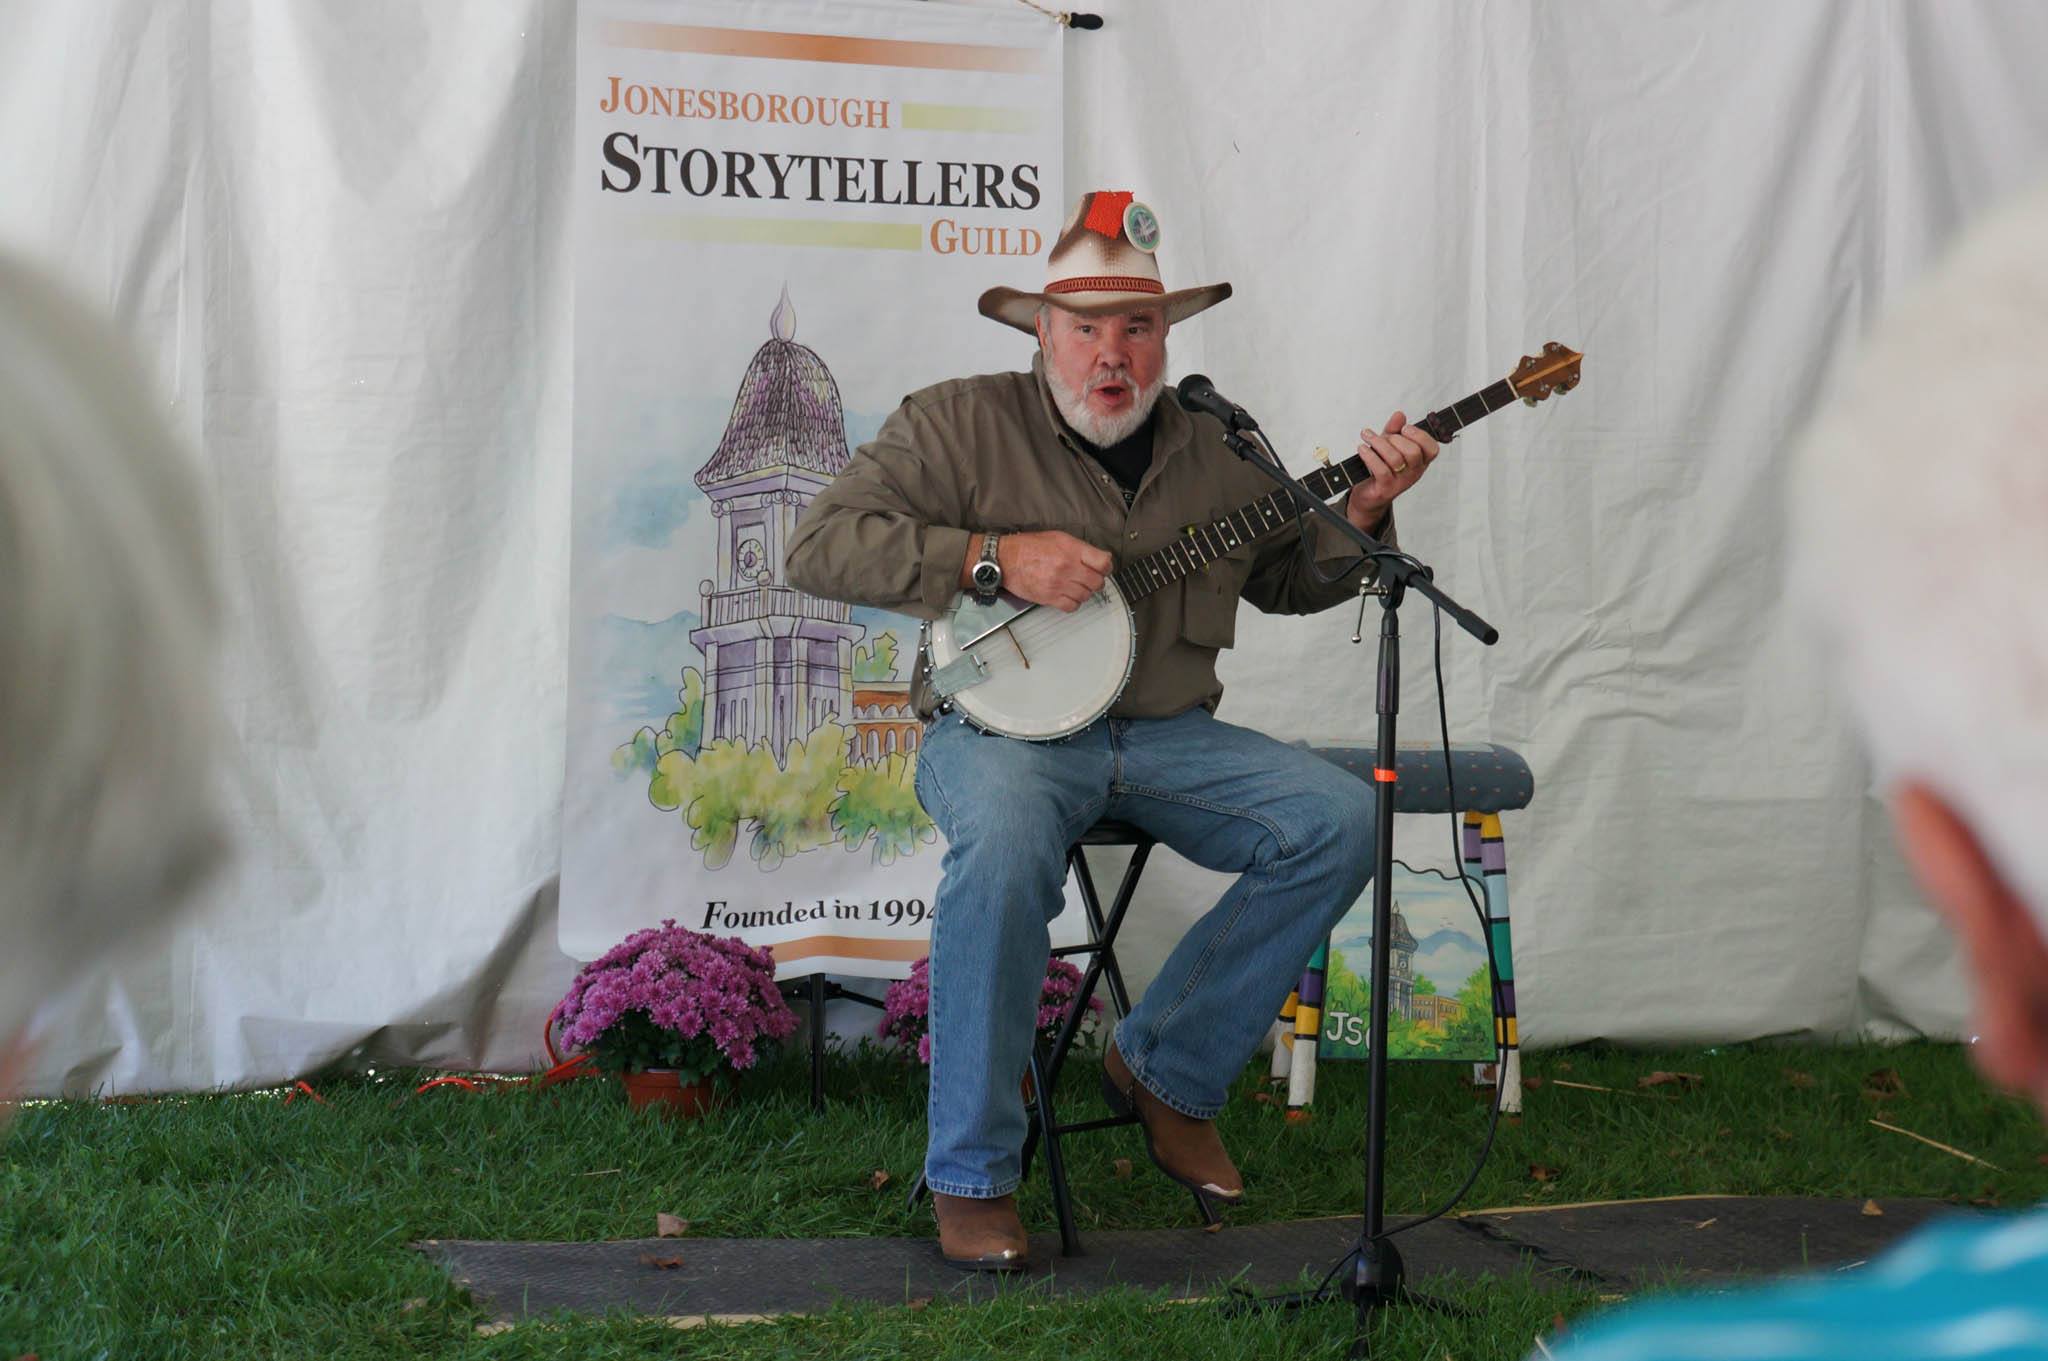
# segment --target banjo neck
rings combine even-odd
[[[1196,525],[1161,549],[1120,566],[1111,576],[1130,603],[1204,568],[1211,562],[1292,524],[1297,514],[1292,496],[1278,489],[1204,525]],[[1512,379],[1502,379],[1413,423],[1442,444],[1450,443],[1458,432],[1523,396]],[[1344,461],[1323,467],[1297,480],[1296,485],[1319,500],[1328,501],[1371,477],[1361,457],[1356,454]]]

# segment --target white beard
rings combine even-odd
[[[1164,389],[1166,367],[1162,364],[1160,376],[1138,393],[1130,409],[1118,416],[1100,417],[1085,405],[1085,395],[1065,384],[1048,360],[1043,366],[1048,388],[1061,415],[1075,431],[1092,444],[1104,448],[1117,444],[1138,430],[1149,417]],[[1124,371],[1117,375],[1128,387],[1128,372]]]

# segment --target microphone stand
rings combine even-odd
[[[1430,600],[1484,645],[1498,641],[1497,630],[1435,586],[1432,570],[1411,556],[1390,549],[1305,490],[1274,461],[1244,437],[1243,430],[1256,428],[1248,415],[1225,420],[1225,443],[1232,451],[1286,491],[1297,506],[1321,518],[1357,544],[1377,567],[1377,581],[1371,592],[1379,597],[1382,609],[1377,668],[1377,711],[1376,790],[1368,1073],[1369,1093],[1363,1213],[1353,1272],[1339,1287],[1357,1310],[1353,1355],[1367,1355],[1366,1327],[1372,1310],[1403,1302],[1450,1312],[1453,1307],[1406,1289],[1401,1254],[1384,1233],[1384,1178],[1391,950],[1393,828],[1399,676],[1398,609],[1410,589]],[[1253,1305],[1295,1307],[1320,1301],[1324,1286],[1314,1291],[1254,1300]]]

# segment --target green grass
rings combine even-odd
[[[587,1240],[651,1236],[656,1212],[680,1214],[705,1236],[926,1235],[930,1223],[902,1203],[922,1154],[922,1075],[883,1055],[837,1056],[824,1114],[810,1114],[806,1068],[793,1058],[750,1080],[734,1105],[704,1120],[673,1124],[630,1113],[610,1082],[411,1094],[412,1080],[316,1079],[326,1105],[265,1095],[177,1098],[134,1104],[56,1103],[26,1107],[0,1141],[0,1357],[128,1357],[937,1356],[1000,1350],[1007,1358],[1071,1358],[1143,1346],[1152,1355],[1340,1356],[1349,1338],[1348,1309],[1236,1319],[1130,1292],[1050,1306],[1025,1295],[985,1306],[841,1307],[819,1317],[687,1332],[644,1320],[564,1318],[480,1337],[485,1315],[406,1243],[423,1238]],[[1828,1049],[1749,1048],[1681,1053],[1566,1051],[1528,1056],[1527,1114],[1503,1123],[1489,1165],[1464,1203],[1468,1208],[1691,1193],[1925,1196],[2016,1205],[2048,1198],[2044,1135],[2028,1107],[1984,1090],[1951,1046]],[[1355,1212],[1362,1188],[1363,1067],[1326,1066],[1313,1121],[1289,1126],[1248,1077],[1222,1119],[1255,1197],[1234,1222]],[[1388,1198],[1398,1210],[1430,1208],[1464,1177],[1487,1114],[1457,1065],[1399,1065],[1393,1073]],[[1481,1286],[1439,1284],[1482,1309],[1471,1321],[1399,1313],[1381,1325],[1388,1354],[1520,1357],[1555,1315],[1588,1307],[1595,1297],[1520,1280]],[[1190,1224],[1186,1195],[1150,1169],[1134,1130],[1074,1137],[1068,1159],[1084,1229]],[[1699,1086],[1663,1100],[1637,1091],[1636,1079],[1658,1069],[1700,1074]],[[1998,1164],[1997,1173],[1868,1124],[1873,1115]],[[1032,1179],[1021,1198],[1027,1225],[1052,1227],[1042,1180]],[[1077,1110],[1095,1111],[1085,1062],[1061,1085]],[[1896,1069],[1905,1091],[1884,1098],[1865,1092],[1868,1073]],[[1558,1079],[1619,1089],[1611,1093],[1558,1087]]]

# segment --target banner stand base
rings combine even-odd
[[[782,984],[780,990],[787,1001],[808,1001],[810,1015],[811,1101],[813,1113],[822,1112],[824,1105],[824,1071],[827,1035],[825,1009],[827,1001],[844,999],[880,1010],[884,1005],[881,1000],[849,989],[821,973],[813,973],[803,978]]]

